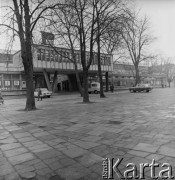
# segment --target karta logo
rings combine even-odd
[[[168,163],[164,163],[160,165],[161,164],[156,163],[154,159],[152,161],[149,165],[149,163],[140,163],[139,165],[135,165],[133,162],[126,164],[126,167],[123,163],[121,167],[121,164],[124,158],[119,158],[116,160],[113,158],[104,158],[102,164],[103,168],[102,177],[104,179],[115,179],[115,176],[118,180],[118,178],[123,179],[145,179],[145,172],[150,172],[150,178],[155,179],[159,179],[157,178],[164,179],[172,179],[175,177],[173,176],[172,175],[172,166]],[[123,169],[123,167],[127,168],[125,169]],[[122,166],[122,170],[121,172],[121,168]],[[147,177],[148,177],[148,173],[147,173]],[[155,169],[158,168],[160,169]],[[157,171],[157,175],[156,173]]]

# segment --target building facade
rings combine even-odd
[[[62,91],[77,91],[78,89],[76,80],[74,63],[72,61],[71,53],[69,49],[61,48],[57,47],[55,51],[52,47],[46,45],[33,45],[32,51],[33,53],[33,68],[34,72],[33,77],[34,88],[41,87],[45,87],[55,92]],[[2,68],[0,72],[1,78],[1,84],[0,88],[7,93],[8,92],[21,93],[25,92],[26,84],[24,72],[24,68],[22,62],[21,55],[21,51],[19,51],[12,55],[11,54],[11,59],[6,66],[7,62],[2,62]],[[105,74],[109,72],[112,72],[113,68],[112,57],[107,54],[101,54],[101,60],[102,64],[101,65],[102,73]],[[97,55],[98,54],[94,53],[93,61],[89,69],[89,79],[94,76],[97,76],[98,71],[97,60]],[[80,79],[83,84],[82,72],[82,68],[80,55],[80,51],[76,51],[76,55],[78,71],[80,75]],[[88,51],[86,54],[86,59],[88,60],[90,56]]]

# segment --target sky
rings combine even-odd
[[[143,14],[149,17],[150,22],[151,26],[152,35],[156,37],[156,39],[152,45],[151,47],[152,51],[163,56],[168,57],[175,58],[175,0],[136,0],[136,7],[141,10],[139,11]]]
[[[159,54],[165,57],[170,57],[175,58],[175,0],[131,0],[136,3],[135,4],[136,9],[140,10],[140,13],[149,17],[150,21],[152,35],[157,38],[156,39],[152,45],[150,47],[153,53]],[[0,35],[0,49],[4,49],[7,45],[8,40],[9,39],[4,36]],[[16,42],[14,45],[14,49],[18,50],[20,46],[18,44],[20,43]],[[1,5],[4,0],[0,0],[0,5]],[[4,14],[1,11],[0,14]]]

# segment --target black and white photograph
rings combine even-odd
[[[64,180],[143,179],[147,180],[158,179],[175,179],[175,173],[175,0],[0,0],[0,180]]]

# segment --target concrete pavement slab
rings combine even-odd
[[[175,153],[174,149],[175,145],[175,131],[174,111],[175,103],[174,98],[175,88],[165,88],[163,89],[155,89],[150,93],[130,93],[128,92],[116,94],[108,93],[106,99],[100,99],[98,95],[90,95],[90,99],[95,103],[85,104],[81,104],[82,98],[78,95],[55,96],[36,103],[38,110],[30,112],[21,111],[25,105],[25,99],[18,99],[17,104],[15,99],[7,99],[4,106],[0,106],[0,138],[0,169],[2,165],[2,171],[0,178],[10,180],[16,178],[15,180],[22,179],[22,173],[35,174],[35,179],[49,180],[56,175],[63,180],[70,179],[74,180],[91,179],[102,179],[102,158],[123,158],[121,165],[122,172],[126,170],[125,164],[130,163],[134,163],[138,166],[142,163],[151,163],[153,158],[158,163],[168,162],[175,168]],[[150,179],[150,174],[147,172],[147,179]],[[160,173],[158,168],[155,173]]]

